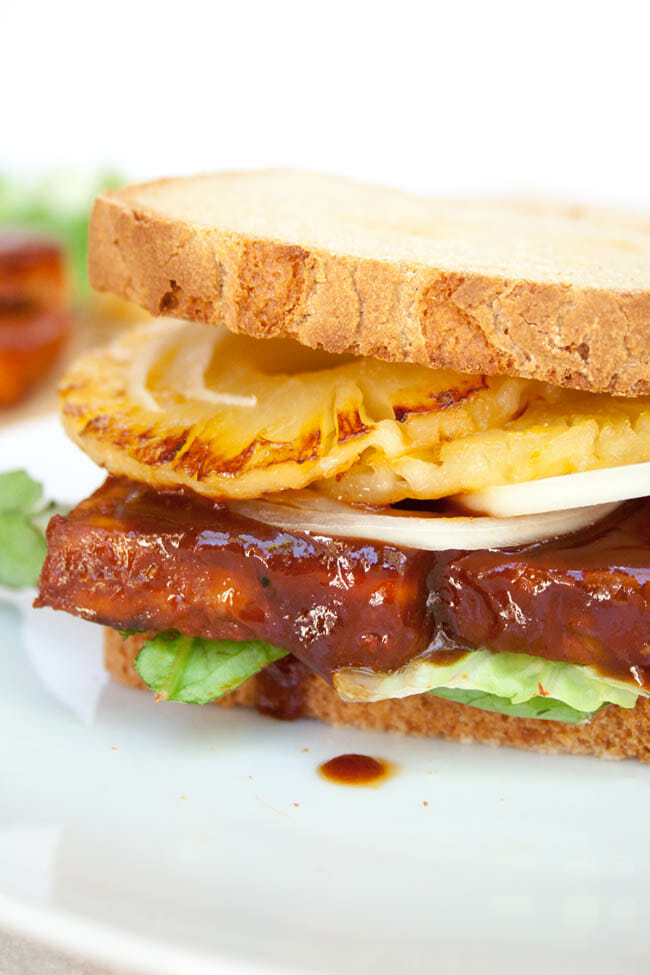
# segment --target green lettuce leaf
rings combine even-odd
[[[485,692],[450,688],[438,688],[430,691],[433,695],[484,710],[516,717],[558,721],[573,724],[589,720],[594,712],[579,711],[561,701],[536,695],[523,703],[513,704],[509,699]]]
[[[493,712],[519,717],[558,721],[573,724],[588,720],[605,704],[613,703],[623,707],[633,707],[638,695],[637,689],[623,683],[596,676],[585,667],[516,654],[496,653],[483,650],[468,652],[459,662],[463,666],[428,664],[428,681],[433,670],[438,681],[446,669],[450,686],[432,686],[420,689],[441,697]],[[259,641],[214,641],[187,637],[174,632],[159,634],[145,643],[136,660],[136,668],[141,678],[162,699],[203,705],[234,689],[270,663],[287,655],[287,651]],[[421,692],[413,689],[413,673],[407,687],[397,680],[399,673],[370,675],[366,670],[364,676],[384,680],[384,691],[393,690],[395,698]],[[416,666],[422,676],[423,661],[413,662],[409,668]],[[471,688],[472,683],[486,686]],[[374,696],[374,700],[389,698]],[[581,699],[585,706],[577,706]]]
[[[17,470],[0,474],[0,586],[16,589],[36,585],[46,555],[45,526],[53,514],[64,509],[53,503],[45,504],[42,500],[42,486],[23,471]]]
[[[524,654],[517,654],[481,649],[467,652],[451,662],[436,662],[435,654],[415,660],[391,673],[378,673],[352,668],[337,671],[334,676],[335,687],[344,700],[377,701],[405,697],[417,693],[449,691],[454,692],[453,699],[477,706],[481,706],[520,716],[536,716],[556,720],[584,720],[608,702],[626,708],[634,707],[640,692],[636,684],[604,676],[590,667],[548,660]],[[525,711],[513,711],[521,705],[527,705]],[[560,710],[558,705],[568,706],[568,711]]]
[[[267,665],[287,655],[287,651],[259,641],[217,641],[187,637],[172,631],[158,635],[145,643],[135,661],[136,670],[144,682],[157,693],[159,699],[195,704],[205,704],[236,688]]]
[[[494,653],[487,650],[476,650],[469,653],[456,664],[432,668],[431,679],[446,670],[445,678],[430,685],[431,690],[441,687],[480,691],[506,699],[514,706],[538,697],[559,701],[580,712],[593,713],[606,703],[612,703],[629,709],[635,705],[639,692],[634,685],[601,675],[590,667],[548,660],[524,654]]]

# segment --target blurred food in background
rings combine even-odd
[[[105,171],[97,174],[57,173],[28,180],[0,174],[0,407],[9,407],[24,399],[29,390],[38,390],[39,400],[36,411],[49,408],[53,404],[55,379],[64,363],[82,348],[99,343],[126,322],[143,317],[143,312],[127,302],[94,293],[89,286],[86,268],[86,253],[89,212],[95,195],[124,181],[117,173]],[[40,382],[47,374],[51,379],[44,390]]]
[[[64,253],[62,247],[55,241],[28,231],[0,228],[0,406],[13,405],[45,374],[60,352],[70,327]]]
[[[0,226],[10,226],[28,229],[55,239],[65,248],[68,272],[70,276],[72,289],[77,299],[82,300],[89,297],[90,291],[86,269],[86,250],[89,212],[94,196],[106,189],[118,186],[123,181],[117,173],[107,171],[92,175],[76,173],[55,173],[30,179],[0,175]]]

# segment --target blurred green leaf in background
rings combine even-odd
[[[107,189],[116,187],[124,183],[124,179],[114,170],[105,170],[91,174],[64,172],[54,173],[29,179],[0,174],[0,225],[21,227],[48,235],[58,240],[66,249],[69,257],[74,289],[78,297],[86,297],[90,291],[86,267],[86,255],[89,213],[94,196]]]

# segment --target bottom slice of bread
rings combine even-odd
[[[497,746],[504,745],[550,753],[588,754],[608,759],[635,758],[650,763],[650,699],[640,698],[633,710],[610,706],[603,709],[588,723],[573,725],[550,721],[517,718],[488,712],[425,694],[377,703],[349,703],[342,701],[331,687],[313,672],[302,677],[300,716],[315,718],[332,725],[343,725],[372,730],[382,730],[418,736],[441,737],[466,743],[475,742]],[[145,687],[134,668],[134,660],[142,645],[144,637],[138,635],[124,638],[117,631],[107,630],[105,640],[105,665],[110,674],[119,682],[136,687]],[[222,706],[256,707],[261,691],[260,680],[254,676],[234,691],[215,702]]]

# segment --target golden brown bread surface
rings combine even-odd
[[[364,729],[382,730],[426,737],[440,737],[463,742],[478,742],[495,746],[504,745],[550,753],[588,754],[607,759],[636,758],[650,763],[650,700],[640,698],[634,710],[611,706],[598,713],[589,724],[575,725],[531,719],[523,719],[487,712],[425,694],[403,699],[370,704],[346,703],[317,675],[310,674],[304,679],[302,716],[316,718],[332,725],[346,725]],[[143,642],[141,635],[124,638],[116,631],[105,630],[105,665],[110,674],[121,683],[137,687],[144,687],[132,663]],[[259,688],[257,678],[253,678],[218,702],[222,706],[255,707]]]
[[[630,396],[650,392],[650,219],[567,207],[437,201],[332,177],[285,171],[219,174],[157,181],[107,193],[96,200],[90,225],[89,264],[92,285],[140,304],[153,313],[218,324],[257,337],[290,336],[309,346],[455,370],[536,378],[567,386]]]

